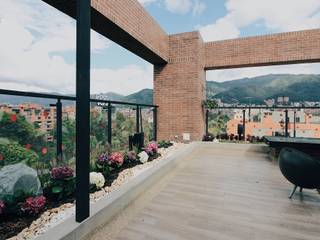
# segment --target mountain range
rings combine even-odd
[[[264,99],[275,98],[282,96],[288,96],[291,101],[299,102],[304,101],[320,101],[320,75],[308,74],[292,75],[294,74],[272,74],[249,78],[244,78],[223,82],[207,81],[207,98],[218,98],[227,103],[237,102],[242,103],[263,103]],[[112,92],[98,94],[92,95],[92,98],[106,99],[110,100],[149,104],[153,103],[153,89],[144,89],[137,92],[126,96]],[[7,103],[16,104],[26,102],[32,102],[47,105],[50,103],[54,103],[54,101],[41,99],[0,95],[0,103]],[[65,103],[69,104],[70,102]]]

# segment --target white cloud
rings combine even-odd
[[[213,23],[201,27],[200,31],[205,41],[211,41],[239,37],[241,29],[249,26],[258,22],[262,22],[266,28],[273,32],[290,31],[314,28],[320,28],[320,0],[267,0],[227,0],[225,5],[227,10],[227,14]]]
[[[200,15],[205,11],[206,7],[205,3],[203,2],[198,1],[200,0],[196,0],[194,3],[193,11],[193,15]]]
[[[205,11],[206,7],[205,3],[200,0],[138,0],[141,4],[146,5],[155,2],[162,4],[166,7],[167,10],[173,13],[180,14],[186,14],[190,12],[195,16],[195,15],[199,15],[203,13]]]
[[[243,68],[233,69],[219,70],[215,70],[207,71],[207,77],[206,77],[208,81],[214,81],[221,82],[231,80],[239,79],[247,77],[254,77],[263,75],[274,74],[320,74],[320,63],[314,63],[312,64],[296,64],[292,65],[272,66],[259,67]]]
[[[91,87],[91,92],[98,93],[111,91],[122,94],[126,95],[140,90],[146,88],[153,88],[153,66],[149,64],[144,65],[146,66],[129,65],[118,69],[93,69],[91,73],[92,78]]]
[[[74,93],[75,89],[75,63],[74,65],[76,41],[75,21],[40,1],[30,0],[0,0],[0,7],[0,88],[32,91],[69,93]],[[129,93],[145,87],[152,87],[152,69],[150,65],[143,66],[129,65],[122,68],[114,69],[92,69],[92,93],[108,91],[117,91],[121,93]],[[110,45],[109,41],[92,30],[91,35],[93,53],[98,53],[103,50],[107,49]],[[72,59],[71,63],[66,61],[66,56]]]

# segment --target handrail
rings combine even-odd
[[[239,106],[240,105],[236,106],[222,106],[211,108],[204,108],[209,110],[213,110],[218,109],[216,110],[225,109],[320,109],[320,106],[301,106],[297,107],[293,106],[270,106],[272,107],[266,106],[247,106],[249,105],[243,106]]]
[[[61,95],[53,94],[40,93],[11,90],[0,89],[0,94],[5,95],[17,96],[28,97],[40,98],[51,99],[58,99],[63,100],[76,101],[76,97],[74,96]],[[137,106],[154,108],[158,108],[158,106],[154,105],[138,103],[128,102],[116,101],[110,100],[94,99],[90,99],[91,102],[112,104],[119,105],[124,105]]]

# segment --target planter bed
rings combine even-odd
[[[12,218],[1,219],[0,236],[0,240],[12,237],[11,239],[33,239],[69,218],[74,216],[74,198],[71,198],[64,201],[53,202],[47,201],[45,211],[37,215],[33,216],[12,217]],[[155,158],[150,158],[149,161],[143,164],[139,163],[125,164],[120,168],[115,169],[106,180],[105,185],[101,190],[94,192],[90,194],[91,203],[95,203],[106,195],[112,192],[125,183],[126,183],[158,163],[164,158],[169,156],[178,149],[184,146],[184,144],[174,144],[174,146],[164,149],[159,149],[159,155]]]

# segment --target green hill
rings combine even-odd
[[[212,82],[207,82],[207,96],[210,97],[220,98],[223,102],[230,103],[236,101],[241,103],[245,103],[249,101],[248,97],[251,97],[251,102],[258,103],[262,103],[264,99],[272,98],[276,98],[280,96],[289,96],[291,101],[320,101],[319,90],[320,92],[320,75],[307,75],[303,74],[299,75],[285,74],[272,74],[268,75],[250,78],[245,78],[220,83]]]
[[[207,81],[207,98],[220,98],[223,102],[230,103],[235,102],[248,103],[250,96],[250,101],[253,103],[263,103],[264,100],[270,98],[276,98],[280,96],[288,96],[291,101],[320,101],[320,75],[304,74],[299,75],[285,74],[272,74],[250,78],[245,78],[222,82]],[[138,103],[153,104],[153,89],[144,89],[140,91],[126,96],[111,92],[93,95],[92,98],[97,98],[120,101],[124,101]],[[0,103],[7,103],[16,104],[26,102],[32,102],[41,103],[45,105],[56,102],[51,100],[0,95]],[[73,102],[67,102],[64,104],[70,104]]]

